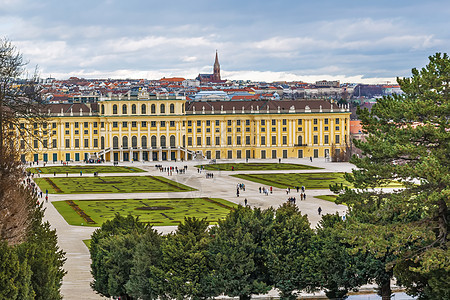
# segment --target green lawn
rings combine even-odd
[[[251,181],[260,183],[267,186],[272,186],[284,189],[288,187],[292,188],[298,186],[305,186],[306,189],[329,189],[329,184],[343,184],[343,186],[352,187],[344,178],[344,173],[337,172],[335,173],[332,172],[328,173],[281,173],[259,174],[236,174],[231,176]],[[403,186],[399,183],[394,181],[386,186],[392,188]]]
[[[224,219],[231,209],[238,205],[222,199],[214,198],[173,198],[171,199],[137,199],[115,200],[94,200],[64,201],[54,201],[52,203],[58,211],[70,225],[93,226],[100,226],[105,221],[113,218],[118,211],[123,215],[131,214],[134,216],[139,216],[140,221],[144,222],[148,222],[153,225],[160,226],[177,225],[187,217],[207,218],[210,224],[215,224],[220,219]]]
[[[43,167],[29,168],[26,170],[32,173],[49,174],[57,173],[55,174],[76,173],[80,173],[81,170],[84,173],[89,173],[91,174],[95,172],[102,173],[125,173],[142,172],[146,172],[143,170],[135,167],[121,166],[116,166],[100,165],[92,164],[94,165],[68,166],[53,166]]]
[[[182,192],[196,190],[187,186],[159,176],[119,176],[97,177],[81,177],[62,177],[40,178],[34,178],[35,181],[43,191],[48,190],[50,194],[75,194],[98,193],[128,193],[151,192]]]
[[[87,240],[82,240],[84,244],[85,244],[88,249],[90,248],[91,240],[92,239],[85,239]]]
[[[272,173],[270,174],[237,174],[231,176],[251,181],[260,183],[266,186],[272,186],[280,188],[294,187],[299,186],[299,187],[303,186],[307,189],[329,189],[329,184],[342,183],[346,186],[350,185],[344,180],[343,175],[345,173]]]
[[[201,168],[199,167],[203,166],[205,170],[212,170],[231,171],[233,166],[235,171],[251,171],[256,170],[254,171],[263,170],[302,170],[321,169],[321,168],[299,164],[275,163],[217,163],[219,164],[214,164],[198,165],[194,167]]]
[[[321,196],[317,196],[313,197],[316,198],[332,202],[335,202],[337,197],[336,195],[319,195]]]

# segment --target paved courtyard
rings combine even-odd
[[[307,159],[285,159],[282,163],[297,163],[324,168],[323,170],[243,171],[204,171],[199,173],[195,165],[208,163],[208,161],[168,162],[124,163],[120,165],[137,167],[143,169],[146,173],[118,173],[102,174],[102,176],[142,176],[146,175],[161,176],[197,189],[198,190],[185,192],[140,193],[76,194],[49,194],[49,201],[95,199],[122,199],[167,198],[171,197],[184,198],[212,197],[221,198],[239,204],[244,204],[246,198],[251,207],[267,208],[271,206],[276,208],[286,201],[288,197],[295,196],[299,207],[303,214],[307,214],[313,228],[320,219],[317,210],[320,205],[323,214],[338,212],[342,215],[346,210],[346,206],[315,198],[313,196],[332,194],[327,190],[309,190],[306,185],[307,200],[299,201],[299,195],[293,188],[288,196],[285,189],[273,188],[273,193],[266,196],[258,191],[262,184],[228,176],[232,174],[269,173],[345,172],[350,172],[353,166],[348,163],[336,163],[326,162],[322,159],[315,159],[311,162]],[[59,245],[66,253],[67,260],[64,267],[68,273],[63,280],[62,293],[65,299],[102,299],[91,289],[89,283],[93,280],[90,271],[90,261],[89,252],[82,240],[89,239],[95,228],[68,225],[63,218],[50,203],[45,203],[45,217],[57,231]],[[188,166],[186,173],[169,175],[154,167],[156,163],[166,167],[172,166],[180,168],[184,166]],[[167,233],[175,230],[176,226],[168,226],[164,227],[154,227],[162,233]],[[239,182],[246,185],[245,191],[241,191],[240,196],[236,197],[236,186]],[[41,174],[40,177],[54,177],[54,174]],[[214,178],[206,178],[206,172],[214,174]],[[264,160],[264,162],[278,162],[278,160]],[[65,174],[56,174],[56,176],[65,177]],[[235,162],[245,162],[245,160],[236,160]],[[83,176],[94,176],[91,174],[83,174]],[[229,163],[234,161],[225,160],[223,161]],[[250,160],[250,162],[258,162],[258,160]]]

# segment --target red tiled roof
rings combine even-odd
[[[171,78],[162,78],[158,81],[163,82],[181,82],[185,80],[185,78],[173,77]]]

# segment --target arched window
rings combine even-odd
[[[166,148],[166,138],[163,134],[160,138],[160,146],[164,148],[165,146]]]
[[[122,147],[125,149],[129,148],[128,147],[128,137],[126,136],[125,135],[122,139]]]
[[[157,105],[153,104],[151,106],[151,114],[156,114],[156,106]]]
[[[156,148],[157,146],[157,138],[154,134],[151,138],[151,146],[152,148]]]
[[[142,136],[141,139],[141,147],[144,149],[148,148],[147,147],[147,138],[146,136]]]
[[[146,106],[147,105],[143,104],[141,106],[141,114],[146,114]]]
[[[113,107],[113,114],[117,114],[117,109],[118,109],[116,104],[114,104]]]
[[[105,114],[105,108],[103,104],[101,106],[101,113],[102,115]]]
[[[101,149],[105,149],[105,139],[102,135],[101,140]]]
[[[175,147],[175,137],[176,136],[172,135],[170,137],[170,147]]]
[[[123,115],[127,114],[127,108],[126,104],[123,104],[122,109],[122,114],[125,114]]]
[[[175,113],[175,105],[174,104],[170,104],[170,112],[171,114]]]
[[[132,114],[136,114],[137,113],[136,110],[137,112],[136,105],[134,104],[132,104]]]
[[[162,104],[160,106],[160,113],[163,114],[165,113],[165,106],[166,105]]]
[[[114,149],[118,149],[119,147],[118,137],[116,136],[114,136],[113,139],[113,147]]]
[[[132,136],[132,147],[133,149],[137,149],[137,138],[136,136]]]
[[[298,136],[298,140],[297,144],[300,145],[304,144],[303,143],[302,140],[302,136],[300,136],[302,135]]]

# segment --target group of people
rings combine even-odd
[[[273,189],[271,185],[269,188],[261,187],[259,187],[259,192],[265,194],[266,196],[269,194],[269,190],[272,195]]]
[[[32,179],[34,177],[34,173],[26,172],[24,172],[24,177],[23,182],[22,182],[24,186],[30,188],[33,194],[33,195],[37,197],[38,198],[44,198],[42,190],[40,190],[38,186]],[[48,190],[46,190],[45,195],[45,201],[48,202]],[[39,201],[37,201],[37,204],[39,204]]]
[[[211,173],[206,173],[206,178],[214,178],[214,173],[210,172]]]
[[[243,183],[238,183],[236,187],[236,196],[239,197],[241,189],[243,191],[245,191],[245,184]]]
[[[159,169],[160,172],[167,172],[168,177],[169,176],[172,176],[174,172],[177,174],[185,174],[187,170],[187,165],[184,166],[179,168],[177,166],[173,167],[173,166],[168,167],[164,167],[161,165],[155,165],[155,167]]]

